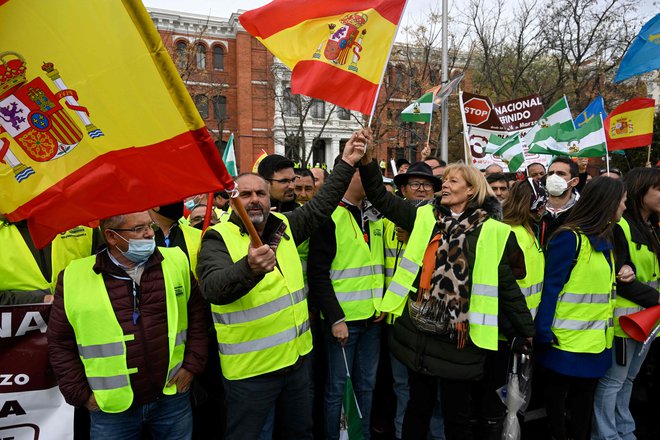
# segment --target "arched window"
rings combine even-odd
[[[188,48],[186,43],[182,41],[179,41],[176,45],[176,50],[177,64],[179,68],[185,68],[187,64],[187,48]]]
[[[227,118],[227,111],[226,107],[227,101],[225,96],[215,95],[212,99],[214,118],[217,120],[223,120]]]
[[[224,50],[222,46],[218,45],[217,45],[213,47],[213,68],[216,70],[224,70]]]
[[[209,107],[208,96],[200,94],[194,96],[194,102],[199,113],[201,117],[205,120],[209,118]]]
[[[206,67],[206,48],[207,47],[202,44],[197,44],[196,47],[196,65],[197,69],[204,70]]]

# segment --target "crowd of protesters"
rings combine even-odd
[[[660,169],[605,170],[593,179],[586,172],[587,161],[555,156],[547,167],[539,162],[526,165],[526,172],[512,179],[496,164],[481,171],[462,163],[448,164],[425,153],[424,162],[397,163],[398,175],[388,180],[371,156],[369,130],[354,133],[329,174],[324,169],[296,169],[290,159],[274,154],[263,159],[257,172],[237,175],[237,202],[243,206],[262,244],[257,245],[224,192],[102,220],[99,231],[84,228],[64,245],[65,233],[44,249],[36,249],[24,224],[1,223],[0,242],[19,270],[0,282],[2,304],[53,302],[48,331],[50,361],[65,400],[76,407],[76,438],[233,439],[339,439],[350,421],[345,412],[348,376],[362,417],[359,429],[364,439],[387,432],[396,439],[501,439],[507,410],[499,391],[506,385],[513,362],[533,362],[532,394],[541,401],[551,439],[634,439],[636,426],[629,407],[633,384],[648,351],[621,328],[619,318],[659,304],[659,262]],[[201,234],[207,205],[213,205],[210,228]]]

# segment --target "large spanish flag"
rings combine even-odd
[[[263,7],[243,13],[239,19],[244,28],[263,43],[276,57],[292,70],[291,91],[295,94],[302,94],[334,103],[342,107],[368,114],[372,113],[379,88],[406,0],[275,0]]]
[[[221,189],[232,184],[213,141],[184,86],[148,14],[139,0],[90,1],[86,0],[0,0],[0,128],[0,210],[11,222],[26,218],[37,245],[44,245],[59,232],[112,215],[142,210],[180,200],[187,196]]]
[[[652,143],[653,133],[653,124],[655,100],[650,98],[635,98],[621,104],[612,111],[604,121],[604,126],[607,138],[607,143],[608,151],[647,146]]]

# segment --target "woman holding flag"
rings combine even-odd
[[[470,390],[484,377],[484,364],[488,350],[497,350],[499,310],[511,321],[514,336],[522,336],[525,350],[534,331],[531,316],[509,266],[506,249],[509,244],[510,228],[499,221],[499,203],[490,190],[483,176],[476,168],[462,164],[452,164],[445,170],[440,198],[431,204],[418,208],[385,191],[377,164],[372,162],[369,149],[360,171],[367,197],[387,218],[411,233],[406,249],[382,302],[381,311],[400,316],[395,322],[389,345],[395,356],[407,366],[409,371],[410,398],[403,425],[403,439],[426,439],[433,407],[440,387],[446,439],[473,439],[470,423]],[[365,130],[364,134],[370,141],[370,134]]]

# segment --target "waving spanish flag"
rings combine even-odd
[[[139,0],[90,1],[86,0],[0,0],[0,112],[0,211],[11,221],[26,219],[36,244],[42,246],[59,232],[109,216],[142,210],[180,200],[187,196],[221,189],[232,184],[213,141],[184,86],[149,16]]]
[[[655,100],[650,98],[634,98],[619,105],[608,115],[604,122],[604,126],[607,139],[607,146],[610,151],[651,145],[653,136],[653,124]]]
[[[244,28],[259,40],[292,71],[291,90],[294,94],[302,94],[327,101],[366,114],[372,114],[379,87],[389,56],[398,25],[405,6],[405,0],[287,0],[275,0],[263,7],[243,13],[239,19]]]

